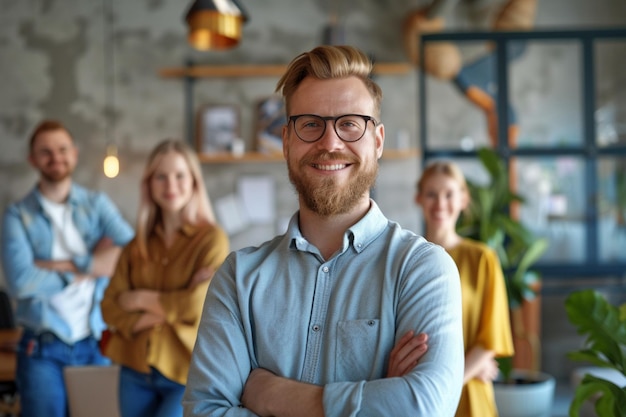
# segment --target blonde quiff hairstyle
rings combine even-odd
[[[382,91],[378,84],[370,78],[373,65],[370,59],[360,50],[351,46],[323,45],[301,54],[292,60],[285,73],[278,82],[275,91],[281,93],[285,101],[286,113],[290,116],[290,99],[302,81],[309,76],[322,80],[345,78],[353,76],[362,80],[374,101],[374,117],[379,121],[382,98]]]
[[[150,194],[150,182],[163,156],[172,152],[180,154],[186,161],[193,179],[193,191],[190,201],[182,210],[183,223],[192,225],[211,224],[216,224],[209,196],[206,190],[199,161],[195,152],[183,141],[171,139],[166,139],[157,145],[150,154],[145,167],[140,186],[141,192],[136,225],[136,235],[139,251],[143,259],[148,260],[147,245],[147,240],[157,224],[161,221],[161,211]]]

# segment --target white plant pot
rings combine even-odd
[[[555,378],[545,373],[525,370],[514,370],[512,374],[513,378],[518,380],[527,381],[525,383],[513,384],[506,384],[498,381],[494,382],[494,391],[497,409],[500,417],[550,417],[552,413],[555,385]]]

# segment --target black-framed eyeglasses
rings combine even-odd
[[[337,116],[322,116],[311,114],[302,114],[298,115],[293,115],[289,117],[289,121],[293,123],[295,132],[299,139],[305,142],[310,143],[316,142],[323,137],[326,129],[327,121],[333,121],[333,127],[337,135],[342,141],[349,142],[355,142],[361,139],[364,135],[367,128],[367,122],[372,121],[375,127],[378,123],[372,116],[356,114],[349,114]]]

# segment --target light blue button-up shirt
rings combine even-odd
[[[247,248],[231,253],[213,279],[208,292],[193,357],[184,400],[185,416],[254,416],[252,412],[239,406],[244,386],[251,370],[259,366],[281,376],[324,387],[323,404],[326,417],[364,416],[399,417],[419,416],[442,417],[454,415],[461,392],[464,361],[459,275],[454,263],[444,250],[385,218],[373,201],[366,216],[345,233],[342,249],[327,261],[299,232],[297,213],[292,219],[286,233],[255,248]],[[429,350],[413,371],[403,377],[385,378],[389,355],[394,345],[409,330],[428,333]]]
[[[10,293],[17,299],[16,322],[36,332],[51,331],[67,343],[72,343],[70,327],[55,309],[51,306],[50,298],[61,291],[75,279],[75,274],[53,271],[39,268],[34,264],[35,260],[51,260],[53,235],[51,222],[41,204],[41,195],[36,186],[24,199],[8,206],[4,212],[2,230],[2,265]],[[88,255],[74,257],[72,261],[81,273],[90,273],[92,262],[92,250],[103,237],[109,237],[117,247],[126,245],[134,235],[134,231],[122,216],[117,208],[104,193],[89,190],[73,183],[67,201],[72,207],[73,221],[88,249]],[[93,336],[99,339],[102,331],[106,326],[101,316],[100,303],[109,281],[108,277],[97,278],[92,308],[89,317],[90,328]]]

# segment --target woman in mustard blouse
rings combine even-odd
[[[225,259],[229,250],[228,238],[222,229],[216,225],[196,155],[183,141],[165,140],[152,151],[143,174],[135,238],[124,248],[102,302],[102,312],[112,334],[105,348],[105,354],[121,366],[119,395],[121,417],[159,417],[182,416],[181,402],[206,292],[213,273]]]
[[[498,374],[498,366],[494,357],[513,356],[513,346],[510,325],[508,303],[503,273],[496,253],[483,243],[462,237],[456,233],[456,223],[461,212],[468,206],[470,199],[465,179],[461,171],[455,164],[445,161],[436,161],[425,168],[417,187],[416,202],[422,208],[426,227],[425,238],[445,248],[457,264],[461,279],[463,322],[465,353],[464,385],[456,417],[492,417],[497,415],[492,382]]]

